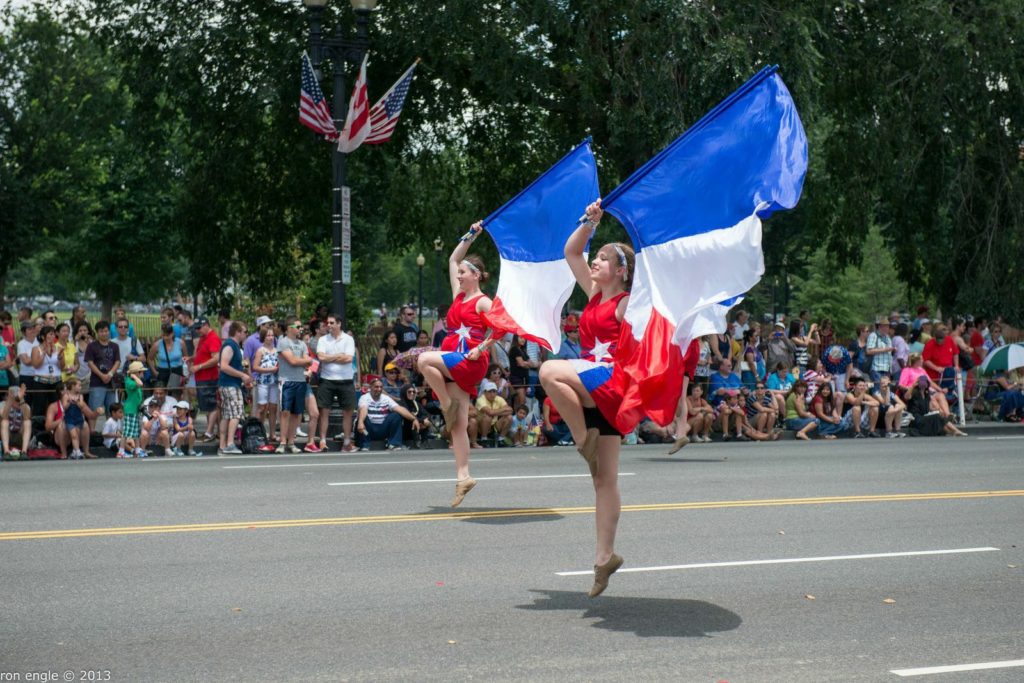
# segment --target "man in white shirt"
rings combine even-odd
[[[371,384],[369,393],[362,395],[358,402],[358,431],[359,451],[369,450],[369,441],[376,439],[385,439],[387,450],[402,450],[402,419],[413,421],[415,417],[391,397],[383,392],[383,382],[376,378]]]
[[[744,310],[740,310],[736,312],[735,319],[735,324],[733,330],[733,338],[739,341],[742,341],[744,333],[749,329],[749,314]]]
[[[336,398],[343,413],[343,452],[351,452],[355,450],[352,440],[352,422],[353,412],[357,405],[354,384],[354,369],[352,361],[355,355],[355,342],[351,336],[342,331],[340,322],[336,314],[327,315],[327,333],[318,339],[316,347],[317,357],[319,361],[320,377],[316,398],[321,417],[319,424],[320,445],[321,451],[327,448],[327,435],[330,411]]]

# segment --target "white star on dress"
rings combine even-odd
[[[471,339],[470,329],[464,323],[457,329],[453,332],[460,338],[459,347],[464,353],[468,346],[468,339]]]
[[[591,353],[597,362],[601,362],[607,357],[610,361],[614,357],[609,353],[609,349],[612,343],[613,342],[602,342],[597,339]]]

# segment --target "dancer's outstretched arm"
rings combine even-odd
[[[458,274],[459,265],[465,257],[474,240],[482,233],[483,229],[482,221],[479,221],[470,226],[469,231],[462,236],[450,255],[448,266],[449,268],[449,276],[453,299],[457,296],[459,291]]]
[[[603,211],[600,205],[601,200],[599,199],[586,208],[587,221],[581,224],[570,236],[565,245],[564,252],[568,264],[578,284],[589,297],[593,295],[594,285],[584,252],[588,243],[603,215]]]

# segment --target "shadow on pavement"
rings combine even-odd
[[[530,590],[541,595],[535,599],[533,604],[516,606],[519,609],[581,611],[581,619],[597,619],[593,627],[618,632],[631,632],[640,637],[710,637],[709,633],[733,630],[740,626],[742,619],[738,614],[704,601],[658,598],[622,597],[603,595],[597,598],[589,598],[581,587],[581,591]],[[586,582],[586,577],[579,577],[582,581]]]
[[[430,514],[453,514],[466,513],[467,517],[461,521],[471,523],[490,525],[505,525],[556,521],[564,518],[565,516],[549,509],[502,508],[488,507],[471,507],[461,506],[454,510],[450,507],[440,506],[431,506],[425,513]],[[492,517],[489,513],[494,513]]]
[[[673,463],[680,464],[689,462],[692,463],[712,463],[725,462],[729,459],[727,457],[712,459],[702,459],[687,457],[684,455],[676,455],[657,458],[638,458],[634,460],[658,463]]]

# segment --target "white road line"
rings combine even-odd
[[[455,478],[403,480],[379,481],[341,482],[332,483],[328,483],[329,486],[348,486],[371,485],[396,484],[425,483],[439,483],[446,482],[453,483],[457,481]],[[533,479],[571,478],[584,477],[590,477],[590,473],[582,474],[542,475],[510,476],[488,477],[476,477],[476,481],[510,480]],[[620,472],[618,476],[634,476],[635,473],[628,473]]]
[[[793,558],[705,563],[663,566],[627,568],[619,569],[617,573],[660,571],[705,568],[798,563],[902,557],[984,552],[999,551],[994,547],[980,547],[973,548],[883,553],[815,557]],[[556,572],[558,576],[573,576],[593,574],[593,570]]]
[[[450,464],[454,462],[452,457],[438,460],[414,460],[392,461],[360,462],[307,463],[297,463],[266,465],[225,466],[221,468],[226,470],[237,469],[287,468],[296,468],[322,466],[347,466],[370,465],[415,464],[422,464],[443,463]],[[501,458],[473,458],[472,463],[497,461]]]
[[[1016,667],[1024,666],[1024,659],[1001,661],[971,664],[955,665],[891,670],[889,672],[902,677],[957,672]]]
[[[1024,434],[1019,436],[997,436],[977,437],[977,440],[1009,440],[1024,439]]]

